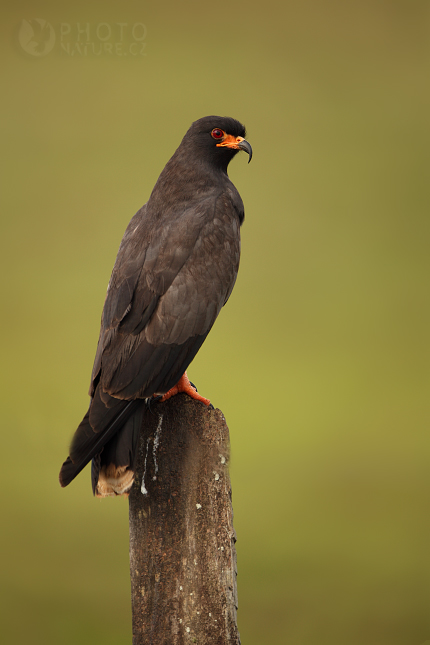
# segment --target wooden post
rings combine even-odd
[[[181,393],[153,407],[151,411],[145,411],[135,480],[129,499],[130,527],[130,562],[132,601],[133,645],[178,645],[195,643],[199,645],[241,645],[236,620],[237,606],[235,534],[232,521],[231,488],[228,471],[229,453],[229,432],[222,411],[208,408]]]

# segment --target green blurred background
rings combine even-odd
[[[1,56],[4,93],[1,105],[3,163],[1,369],[2,479],[2,643],[107,645],[131,642],[128,560],[128,503],[121,499],[93,500],[87,470],[65,491],[56,480],[72,434],[88,405],[87,393],[106,287],[122,234],[131,216],[147,199],[157,177],[192,121],[207,114],[231,115],[245,123],[255,155],[251,164],[240,154],[229,168],[245,204],[242,264],[235,292],[188,373],[201,392],[223,410],[230,428],[232,449],[231,471],[238,553],[239,624],[243,645],[419,645],[430,638],[429,475],[429,195],[430,3],[426,1],[284,2],[154,3],[120,2],[9,2],[2,10]],[[36,56],[22,20],[48,20],[57,38],[51,52]],[[130,26],[143,23],[135,32],[146,55],[137,54]],[[48,26],[39,41],[42,54],[52,43]],[[99,49],[111,29],[107,43],[122,42],[119,50]],[[77,23],[91,30],[78,36]],[[119,40],[117,23],[127,23]]]

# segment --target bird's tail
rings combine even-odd
[[[137,450],[137,445],[142,419],[144,400],[122,401],[116,399],[114,408],[107,410],[105,427],[95,431],[94,427],[90,422],[90,418],[93,414],[92,408],[93,400],[88,411],[76,431],[71,444],[70,453],[60,471],[59,480],[62,487],[67,486],[92,459],[92,478],[93,494],[101,496],[120,494],[127,492],[131,487],[134,477],[134,463]],[[116,485],[112,488],[112,478],[120,482],[118,488],[121,492],[115,492]],[[101,486],[99,491],[98,484],[101,480]],[[113,492],[107,492],[111,487]],[[129,485],[125,486],[125,479]]]

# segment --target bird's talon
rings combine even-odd
[[[151,413],[153,412],[152,407],[153,405],[162,399],[163,395],[154,395],[151,397],[149,397],[145,399],[146,404],[147,408]]]

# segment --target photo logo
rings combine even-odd
[[[53,49],[56,56],[78,58],[115,57],[134,59],[146,56],[146,43],[147,29],[144,23],[138,22],[131,23],[123,22],[102,22],[94,23],[84,22],[52,24],[46,20],[38,18],[37,19],[23,20],[19,29],[18,38],[21,48],[29,55],[40,58],[48,55]]]
[[[23,19],[19,31],[19,42],[22,48],[26,53],[36,57],[44,57],[52,51],[56,41],[55,31],[50,23],[43,19],[36,18],[28,21]]]

